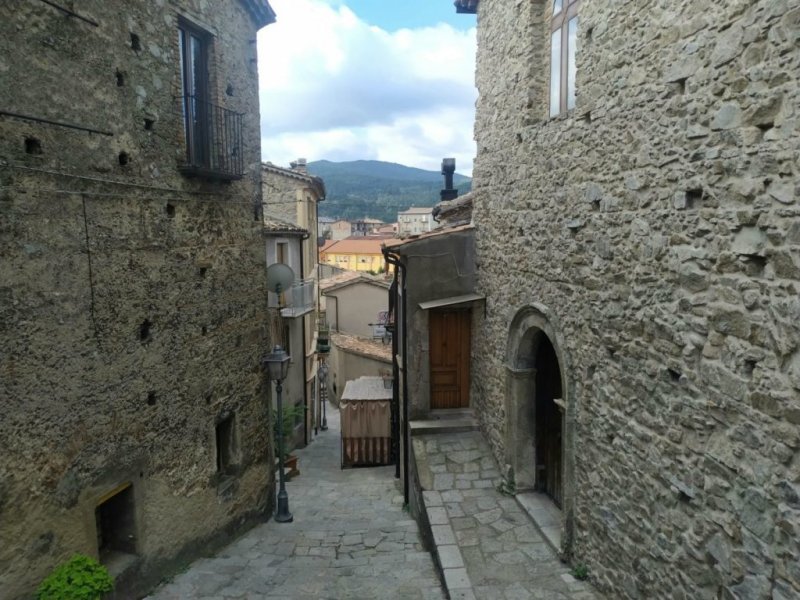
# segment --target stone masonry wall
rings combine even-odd
[[[500,461],[506,456],[504,398],[509,328],[517,311],[536,302],[547,308],[562,342],[574,427],[574,560],[588,564],[593,581],[614,598],[796,598],[800,593],[800,207],[797,196],[800,165],[800,8],[789,0],[734,0],[726,2],[584,0],[580,7],[576,109],[566,116],[548,119],[550,2],[481,0],[479,8],[476,193],[475,216],[479,290],[487,295],[487,317],[473,339],[473,398],[484,428]]]
[[[95,509],[102,498],[120,485],[132,484],[134,502],[133,557],[116,565],[118,597],[134,597],[193,557],[271,512],[273,493],[268,394],[259,359],[268,346],[264,249],[260,218],[260,150],[254,22],[240,1],[95,0],[65,4],[98,23],[96,27],[40,2],[5,2],[0,9],[0,109],[107,131],[111,136],[0,116],[0,402],[0,598],[26,598],[50,569],[76,552],[98,556]],[[182,114],[174,98],[181,94],[177,23],[179,14],[214,34],[210,74],[213,101],[244,114],[245,178],[228,183],[186,178],[176,168],[185,155]],[[217,469],[215,424],[230,415],[234,421],[230,468]]]

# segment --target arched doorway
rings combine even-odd
[[[564,405],[560,369],[557,356],[551,342],[543,332],[538,337],[534,364],[535,374],[534,397],[529,400],[534,404],[535,418],[534,452],[535,466],[535,488],[547,494],[560,509],[563,501],[562,472],[563,438],[562,434]]]
[[[518,311],[510,325],[507,349],[506,412],[506,457],[507,467],[518,493],[539,492],[547,496],[561,510],[559,544],[563,553],[569,553],[572,538],[573,490],[574,454],[572,449],[573,416],[570,395],[569,363],[563,352],[557,321],[546,308],[539,305],[529,305]]]

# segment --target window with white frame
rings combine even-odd
[[[553,0],[553,13],[551,25],[550,102],[550,116],[554,117],[567,112],[575,107],[575,85],[577,69],[576,64],[576,49],[578,25],[578,10],[581,0]]]

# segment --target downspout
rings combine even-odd
[[[306,344],[306,326],[305,315],[301,316],[302,340],[303,385],[304,407],[304,417],[303,421],[304,439],[304,445],[308,445],[309,441],[308,419],[306,413],[309,411],[307,389],[308,391],[307,372],[307,362],[306,355],[307,351]],[[305,275],[304,266],[304,255],[302,243],[308,239],[309,235],[307,232],[301,239],[300,266],[301,282]]]
[[[400,260],[399,255],[390,255],[388,249],[384,248],[383,253],[387,263],[396,267],[395,280],[398,276],[398,269],[402,271],[402,321],[399,325],[402,333],[403,381],[403,406],[402,431],[403,441],[403,474],[404,504],[409,505],[409,436],[408,417],[409,413],[408,394],[408,363],[407,340],[407,269]],[[393,358],[393,369],[397,374],[398,368],[395,354]],[[399,389],[392,394],[397,396],[397,401],[399,404]],[[393,350],[397,344],[393,340]]]

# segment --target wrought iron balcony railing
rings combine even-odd
[[[298,281],[287,290],[279,295],[269,291],[268,306],[281,309],[281,315],[285,317],[298,317],[314,310],[316,304],[315,281],[313,278]]]
[[[179,98],[183,116],[187,154],[185,163],[179,169],[189,175],[226,180],[240,179],[244,173],[243,128],[243,114],[222,107],[199,99],[195,96],[188,95]]]

